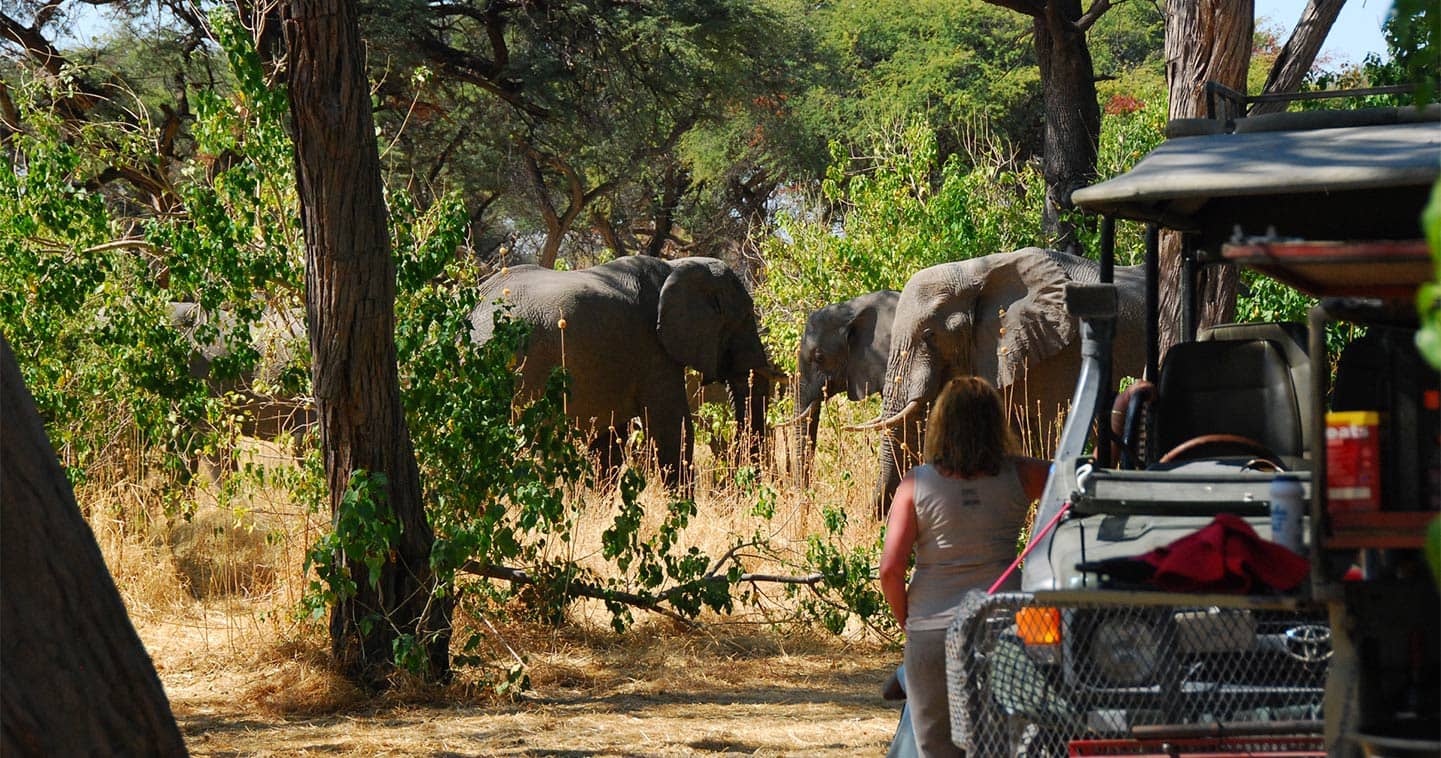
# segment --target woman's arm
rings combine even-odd
[[[1018,475],[1024,491],[1029,499],[1036,500],[1042,497],[1051,466],[1051,462],[1039,459],[1022,456],[1016,456],[1015,461]]]
[[[898,624],[904,629],[906,623],[908,610],[905,581],[911,555],[917,537],[917,528],[914,504],[914,478],[909,473],[900,483],[893,498],[887,522],[887,527],[880,564],[879,577],[882,592]]]

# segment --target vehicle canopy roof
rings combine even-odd
[[[1406,239],[1419,237],[1418,217],[1432,184],[1441,173],[1441,106],[1377,108],[1358,111],[1310,111],[1240,119],[1231,124],[1219,120],[1199,119],[1172,122],[1167,131],[1175,136],[1148,154],[1128,173],[1074,192],[1072,201],[1083,210],[1198,233],[1197,247],[1213,254],[1237,233],[1315,239]]]

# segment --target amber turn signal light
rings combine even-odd
[[[1061,643],[1061,614],[1059,608],[1037,607],[1019,609],[1014,616],[1019,636],[1026,645],[1053,645]]]

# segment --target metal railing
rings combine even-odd
[[[1206,109],[1206,118],[1232,120],[1246,116],[1251,106],[1259,103],[1288,102],[1310,100],[1335,99],[1349,97],[1365,97],[1381,95],[1408,94],[1416,91],[1416,84],[1407,84],[1362,88],[1248,95],[1214,81],[1209,81],[1205,83]]]

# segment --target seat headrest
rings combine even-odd
[[[1264,339],[1183,342],[1169,349],[1157,385],[1156,427],[1157,449],[1160,454],[1191,438],[1208,434],[1233,434],[1254,439],[1281,456],[1301,456],[1303,447],[1299,408],[1290,370],[1281,349],[1274,342]]]

